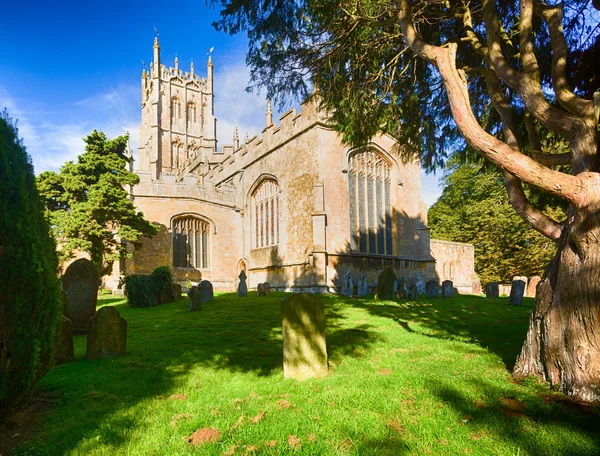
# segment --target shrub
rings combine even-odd
[[[125,294],[131,307],[152,307],[164,303],[174,301],[175,295],[173,288],[172,275],[170,269],[165,265],[154,270],[151,275],[144,275],[138,274],[127,276],[124,281],[125,289]]]
[[[63,305],[60,282],[57,275],[58,266],[55,243],[49,232],[49,226],[44,215],[44,207],[39,197],[35,184],[35,178],[31,161],[8,114],[5,110],[0,116],[0,341],[0,422],[8,418],[14,411],[16,406],[27,397],[34,385],[53,367],[62,319]]]
[[[159,303],[164,303],[171,302],[175,300],[175,294],[173,288],[173,282],[172,275],[170,270],[168,266],[163,266],[155,269],[152,273],[152,277],[154,278],[155,288],[156,292],[158,296]]]

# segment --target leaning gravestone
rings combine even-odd
[[[264,296],[266,294],[265,292],[265,288],[263,283],[259,283],[257,286],[257,295],[260,297]]]
[[[238,277],[240,281],[237,289],[238,297],[246,297],[248,292],[247,284],[246,281],[247,277],[244,271],[242,270],[239,275]]]
[[[95,316],[89,320],[88,325],[87,350],[86,357],[89,359],[106,358],[124,355],[126,351],[127,331],[127,321],[121,317],[117,309],[111,306],[106,306],[99,309]]]
[[[376,299],[381,300],[386,300],[393,299],[394,295],[393,290],[396,279],[396,275],[391,267],[387,267],[379,274],[376,292]]]
[[[425,288],[425,293],[428,299],[429,298],[438,298],[439,293],[439,289],[438,282],[434,280],[431,280],[426,283]]]
[[[398,281],[398,289],[396,294],[397,298],[402,300],[406,300],[409,294],[409,291],[406,285],[404,277],[401,277]]]
[[[270,293],[270,283],[268,282],[264,282],[263,285],[265,293],[265,295]]]
[[[450,298],[452,297],[454,293],[453,282],[449,280],[446,280],[442,282],[442,298]]]
[[[201,292],[198,286],[194,285],[189,289],[187,293],[190,301],[190,304],[188,310],[191,311],[195,311],[202,310],[201,302]]]
[[[345,296],[352,296],[354,288],[354,284],[352,276],[350,271],[348,271],[344,278],[342,288],[341,294]]]
[[[297,293],[291,295],[283,300],[280,305],[282,326],[283,346],[283,355],[284,377],[299,380],[321,377],[328,374],[328,361],[326,348],[325,321],[324,309],[319,297],[308,293]]]
[[[214,296],[212,283],[207,280],[202,280],[198,285],[198,287],[200,291],[200,303],[204,303],[213,300]]]
[[[418,291],[419,294],[422,295],[426,293],[426,288],[422,278],[421,275],[417,275],[416,284]]]
[[[534,276],[529,279],[529,282],[526,289],[526,293],[525,296],[528,297],[535,297],[537,292],[537,286],[541,280],[542,279],[538,276]]]
[[[368,287],[367,283],[366,276],[363,272],[359,278],[359,280],[357,288],[357,295],[360,297],[365,297],[368,293]]]
[[[86,334],[88,320],[95,315],[97,302],[97,297],[99,282],[98,275],[92,262],[83,258],[77,260],[70,264],[62,277],[62,287],[65,291],[67,295],[67,302],[64,309],[64,314],[72,323],[74,334]]]
[[[419,293],[418,286],[415,284],[414,284],[410,287],[409,291],[409,295],[408,299],[414,301],[418,301],[419,299]]]
[[[521,280],[514,280],[512,283],[511,292],[509,298],[509,305],[520,306],[522,305],[525,288],[525,282]]]
[[[68,318],[63,315],[63,322],[61,328],[60,338],[59,343],[55,357],[56,363],[59,364],[70,362],[74,360],[74,346],[73,339],[72,322]]]
[[[498,282],[491,282],[486,285],[486,298],[490,299],[499,297],[499,286]]]

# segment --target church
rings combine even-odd
[[[153,63],[142,74],[140,143],[135,172],[141,181],[131,189],[131,199],[148,220],[160,226],[160,233],[152,239],[145,239],[141,248],[116,268],[116,274],[150,273],[157,266],[170,265],[177,282],[184,284],[205,279],[210,280],[216,290],[234,291],[240,271],[246,271],[250,288],[268,280],[272,289],[283,291],[339,292],[345,275],[350,274],[356,284],[360,275],[365,273],[370,289],[375,287],[378,274],[389,265],[408,282],[451,279],[459,292],[471,293],[479,282],[474,271],[473,245],[431,240],[427,226],[427,208],[421,199],[420,162],[404,162],[400,159],[394,138],[382,133],[362,148],[353,148],[343,144],[340,135],[330,127],[314,98],[303,102],[300,113],[292,109],[274,120],[269,103],[265,115],[265,126],[260,134],[240,140],[236,129],[230,145],[217,146],[213,67],[209,56],[206,78],[196,74],[193,63],[188,71],[182,71],[176,58],[172,68],[161,63],[159,40],[155,38]]]

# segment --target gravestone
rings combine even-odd
[[[247,284],[246,281],[247,277],[244,271],[245,270],[242,270],[239,275],[238,277],[240,281],[237,289],[238,297],[246,297],[248,292]]]
[[[265,295],[270,293],[270,286],[269,282],[264,282],[263,285],[264,287]]]
[[[263,283],[259,283],[257,286],[257,294],[260,298],[261,297],[265,295],[265,288]]]
[[[341,294],[345,296],[352,296],[354,288],[354,284],[352,276],[350,271],[348,271],[344,278],[342,288]]]
[[[426,287],[426,293],[427,298],[438,298],[439,294],[439,289],[438,282],[434,280],[431,280],[426,283],[425,289]]]
[[[67,295],[67,302],[64,309],[64,315],[72,322],[73,332],[76,334],[86,334],[88,320],[95,315],[97,302],[97,297],[99,282],[98,275],[92,262],[83,258],[77,260],[70,264],[62,277],[62,287],[65,291]]]
[[[72,322],[68,318],[63,315],[63,322],[61,328],[60,338],[59,343],[55,357],[56,363],[59,364],[70,362],[74,360],[74,346],[73,339]]]
[[[201,302],[201,292],[198,286],[194,285],[188,291],[188,295],[190,303],[188,310],[191,311],[195,311],[202,310]]]
[[[394,295],[397,295],[398,290],[399,286],[399,282],[397,278],[394,281],[394,283],[392,291]]]
[[[212,283],[207,280],[202,280],[198,285],[198,287],[200,291],[200,303],[204,303],[210,301],[212,301],[214,297],[213,291],[213,287]]]
[[[397,279],[395,273],[391,267],[387,267],[379,274],[376,292],[376,299],[381,300],[386,300],[393,299],[394,295],[393,291],[394,283]]]
[[[450,298],[453,296],[454,292],[453,282],[449,280],[446,280],[442,282],[442,298]]]
[[[398,299],[405,300],[407,299],[409,292],[404,277],[401,277],[398,281],[398,289],[396,295]]]
[[[525,288],[525,282],[522,280],[514,280],[512,284],[511,291],[509,298],[509,305],[520,306],[522,305]]]
[[[426,288],[422,278],[421,275],[417,275],[416,284],[418,291],[419,294],[422,295],[426,293]]]
[[[126,351],[127,331],[127,321],[121,317],[117,309],[111,306],[106,306],[99,309],[94,317],[89,320],[88,325],[87,350],[86,357],[89,359],[106,358],[124,355]]]
[[[408,299],[414,301],[418,301],[419,299],[419,292],[418,287],[415,282],[415,284],[412,285],[409,290],[409,295]]]
[[[172,285],[174,300],[180,300],[182,296],[182,287],[180,284],[174,283]]]
[[[280,305],[283,342],[283,355],[284,377],[299,380],[322,377],[328,374],[328,361],[326,348],[325,321],[324,309],[319,297],[308,293],[295,293],[282,300]]]
[[[516,280],[520,280],[524,282],[525,283],[525,287],[527,290],[528,282],[528,277],[524,276],[514,276],[512,280],[514,282]]]
[[[538,276],[534,276],[530,278],[530,279],[526,289],[526,293],[525,296],[528,297],[536,297],[537,290],[537,286],[541,280],[542,279]]]
[[[357,295],[360,297],[365,297],[368,293],[368,287],[367,283],[366,276],[363,272],[359,278],[359,280],[357,288]]]
[[[500,297],[499,296],[499,286],[498,282],[491,282],[486,285],[486,298],[491,299]]]

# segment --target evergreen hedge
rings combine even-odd
[[[44,215],[44,207],[37,192],[31,160],[18,136],[18,131],[5,109],[0,115],[0,422],[6,420],[14,411],[17,405],[25,399],[32,388],[53,366],[62,321],[63,305],[60,281],[57,275],[58,265],[55,243],[49,231],[49,225]]]
[[[125,277],[124,283],[125,285],[125,294],[131,307],[152,307],[160,304],[175,301],[175,293],[173,289],[173,283],[171,271],[167,266],[162,266],[157,268],[149,275],[136,274]]]

